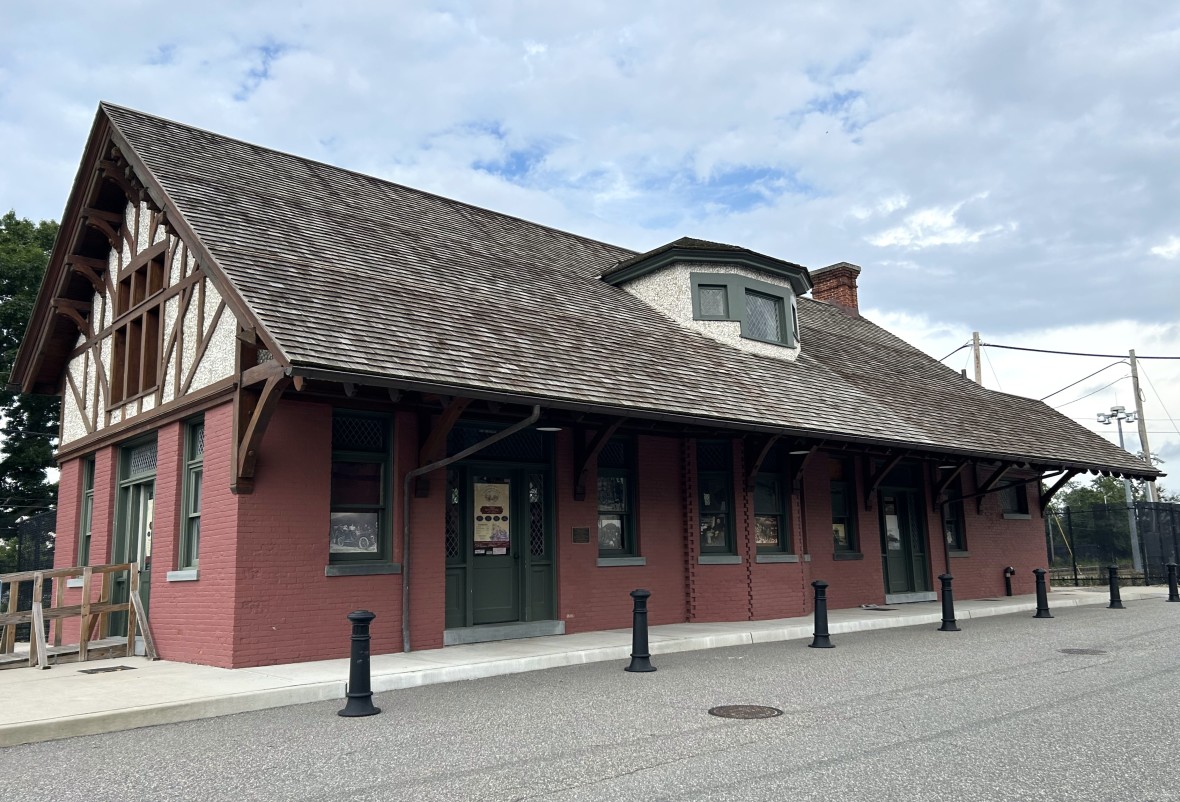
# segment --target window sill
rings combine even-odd
[[[967,558],[971,556],[969,551],[961,550],[955,550],[951,549],[948,555],[952,558]]]
[[[698,556],[698,564],[710,564],[714,565],[727,564],[742,564],[743,561],[741,555],[706,554]]]
[[[647,562],[645,557],[637,556],[621,556],[619,557],[599,557],[597,560],[597,567],[629,566],[645,566]]]
[[[863,560],[864,556],[863,553],[857,552],[835,552],[833,555],[833,560],[842,561]]]
[[[786,553],[760,553],[756,555],[755,563],[797,563],[801,561],[798,555]]]
[[[1031,515],[1027,513],[1003,513],[1003,518],[1010,520],[1031,520]]]
[[[330,564],[324,567],[324,575],[329,577],[336,576],[356,576],[401,574],[402,570],[400,563],[376,562],[371,563],[359,562],[357,563],[348,563]]]
[[[165,577],[166,581],[170,582],[197,581],[199,577],[197,568],[191,569],[184,569],[167,572]]]

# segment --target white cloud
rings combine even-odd
[[[977,244],[983,237],[1017,229],[1015,223],[999,224],[980,229],[970,230],[956,221],[956,214],[965,202],[961,202],[948,207],[935,207],[923,209],[908,215],[900,226],[896,226],[866,238],[870,244],[883,248],[896,246],[907,249],[921,249],[935,246]],[[972,200],[984,200],[987,195],[983,193]]]
[[[1159,256],[1166,259],[1173,259],[1180,258],[1180,237],[1172,236],[1163,244],[1154,247],[1150,249],[1151,254]]]

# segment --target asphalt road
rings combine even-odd
[[[0,799],[9,800],[409,800],[800,800],[1180,800],[1180,604],[1138,600],[1119,612],[1096,607],[1060,609],[1053,620],[1034,620],[1025,615],[966,621],[958,634],[921,627],[840,636],[834,650],[815,650],[795,642],[656,656],[657,673],[628,675],[619,664],[597,664],[394,692],[376,697],[384,713],[367,719],[337,718],[340,702],[322,703],[0,750]],[[709,707],[728,704],[765,704],[784,710],[782,717],[762,720],[730,720],[707,715]],[[1060,649],[1100,649],[1104,654],[1065,654]]]

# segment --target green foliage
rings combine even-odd
[[[4,380],[0,390],[0,414],[4,415],[0,433],[4,441],[0,449],[0,536],[5,542],[0,548],[0,563],[12,555],[16,522],[53,505],[56,494],[56,483],[47,482],[46,470],[54,465],[54,449],[59,413],[59,400],[55,397],[25,395],[6,387],[19,345],[25,332],[58,229],[57,222],[43,221],[36,223],[18,217],[11,211],[0,218],[0,375]]]

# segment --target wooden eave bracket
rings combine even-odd
[[[1002,463],[977,491],[977,514],[982,514],[983,499],[996,485],[1008,471],[1012,469],[1013,465],[1009,463]]]
[[[1040,508],[1043,513],[1054,496],[1058,492],[1073,478],[1081,472],[1079,469],[1070,469],[1063,473],[1053,485],[1043,491],[1040,495]]]
[[[55,312],[73,321],[77,326],[80,332],[88,336],[90,335],[89,317],[91,310],[91,303],[64,298],[56,298],[52,303]]]
[[[934,511],[937,512],[940,506],[940,500],[946,493],[952,483],[965,469],[971,463],[968,461],[963,461],[956,466],[949,474],[936,484],[932,496],[932,506]]]
[[[748,466],[747,474],[745,478],[746,492],[753,492],[757,475],[774,445],[780,439],[782,435],[769,435],[761,440],[747,443],[747,457],[746,461]]]
[[[797,464],[790,468],[790,481],[793,494],[798,495],[801,489],[805,466],[819,450],[822,444],[822,442],[811,447],[805,455],[802,455]]]
[[[234,468],[231,483],[231,492],[247,494],[253,492],[258,449],[269,422],[286,387],[290,385],[292,379],[285,375],[279,366],[275,364],[264,380],[261,389],[256,389],[258,373],[251,375],[249,379],[255,383],[249,387],[240,385],[235,395],[235,442],[237,446],[234,455]],[[251,371],[246,371],[242,377],[244,383]]]
[[[442,459],[445,455],[447,438],[472,399],[459,397],[448,399],[441,415],[431,430],[419,452],[418,468]],[[427,476],[421,475],[415,478],[415,496],[421,498],[429,496],[429,480]]]
[[[872,501],[878,488],[884,479],[900,462],[906,456],[906,452],[902,452],[897,454],[868,479],[864,495],[864,501],[865,511],[872,511]],[[866,461],[871,464],[871,459]]]
[[[575,501],[583,501],[586,496],[586,479],[591,463],[596,461],[602,449],[619,428],[627,418],[616,418],[597,431],[589,444],[585,444],[581,434],[575,438],[574,472],[575,480],[573,494]]]

